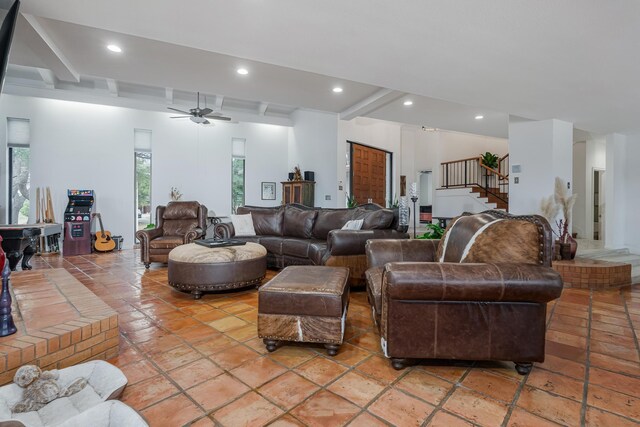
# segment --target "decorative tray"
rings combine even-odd
[[[246,243],[245,241],[230,239],[226,240],[218,239],[203,239],[201,240],[195,240],[194,243],[210,248],[226,247],[231,246],[236,246],[245,245]]]

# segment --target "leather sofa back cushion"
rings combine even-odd
[[[193,229],[198,227],[197,219],[176,219],[174,220],[165,220],[163,224],[163,234],[166,236],[181,236],[185,234],[189,231]]]
[[[315,239],[327,239],[329,231],[336,229],[340,229],[345,225],[347,221],[351,220],[354,214],[353,210],[345,209],[336,210],[326,209],[328,210],[323,209],[318,211],[312,234]]]
[[[200,205],[198,202],[193,201],[189,201],[183,202],[178,201],[174,202],[169,202],[166,207],[163,214],[163,220],[174,220],[193,219],[197,219]]]
[[[283,229],[284,235],[289,237],[312,238],[312,232],[318,211],[314,210],[304,210],[290,205],[286,205],[284,211],[284,222]]]
[[[362,227],[363,230],[380,229],[389,229],[394,218],[394,214],[393,211],[385,209],[379,209],[381,210],[367,212],[362,219],[364,220]]]
[[[474,215],[458,217],[452,221],[440,242],[436,258],[439,262],[490,263],[513,263],[540,264],[541,258],[540,252],[542,243],[536,225],[528,221],[497,218],[489,214]]]
[[[275,236],[283,236],[283,228],[284,210],[282,207],[274,208],[270,208],[250,207],[244,206],[237,208],[237,214],[246,214],[251,213],[256,234],[264,236],[268,235]]]

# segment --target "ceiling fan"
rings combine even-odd
[[[230,121],[232,118],[224,116],[219,112],[215,112],[210,108],[206,108],[206,95],[205,98],[205,108],[200,110],[199,97],[199,91],[197,94],[197,107],[186,111],[170,107],[166,107],[170,110],[185,114],[181,116],[173,116],[170,118],[189,118],[192,122],[205,125],[210,124],[208,119],[226,121]]]

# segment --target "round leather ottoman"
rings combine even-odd
[[[266,249],[259,244],[248,242],[244,245],[223,247],[219,248],[209,248],[193,243],[182,245],[175,248],[168,254],[168,278],[169,284],[180,291],[191,292],[195,299],[199,299],[203,292],[235,289],[260,284],[266,273]]]

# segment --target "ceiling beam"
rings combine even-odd
[[[224,96],[220,95],[216,95],[215,98],[215,110],[219,112],[222,110],[223,102],[224,100]]]
[[[165,96],[167,104],[171,104],[170,105],[174,103],[174,97],[173,88],[165,88]]]
[[[78,83],[80,80],[80,75],[72,64],[53,40],[40,22],[35,16],[28,14],[23,14],[23,16],[31,28],[37,35],[44,46],[40,42],[39,46],[34,46],[34,53],[44,58],[49,59],[49,61],[44,61],[51,67],[49,67],[57,78],[64,81],[72,81]]]
[[[366,115],[403,96],[405,93],[384,88],[379,90],[372,95],[347,108],[339,114],[341,120],[350,120],[356,117]]]
[[[58,85],[58,80],[57,78],[51,70],[42,68],[36,68],[39,73],[45,85],[48,89],[56,89],[57,83]]]
[[[114,97],[118,97],[119,95],[119,87],[117,81],[113,79],[107,78],[106,81],[110,95]]]
[[[259,115],[264,116],[268,107],[269,104],[266,102],[262,102],[259,104],[258,111]]]

